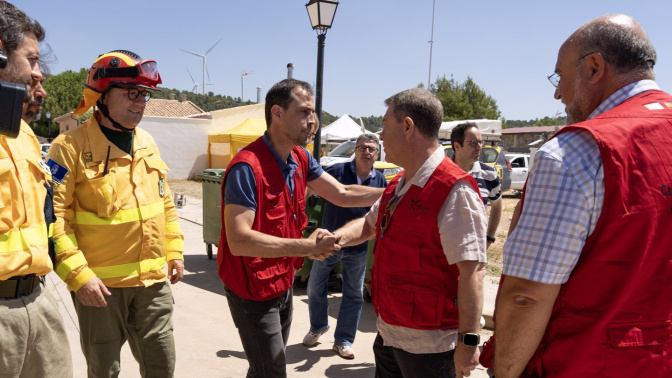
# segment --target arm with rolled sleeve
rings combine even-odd
[[[464,180],[458,180],[443,205],[439,215],[438,223],[442,246],[450,264],[456,264],[460,272],[458,287],[459,332],[466,333],[479,333],[483,302],[483,281],[485,274],[485,264],[487,260],[486,247],[486,239],[487,217],[484,206],[479,194]],[[458,342],[455,351],[454,360],[457,377],[467,376],[478,364],[479,351],[478,347],[470,347]]]

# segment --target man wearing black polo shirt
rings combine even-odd
[[[451,132],[451,141],[454,151],[453,161],[465,171],[469,173],[477,182],[483,202],[487,206],[489,200],[491,208],[488,220],[487,235],[487,248],[495,242],[496,231],[501,219],[502,208],[500,180],[495,169],[488,165],[479,161],[479,157],[482,151],[483,141],[477,125],[473,123],[468,122],[457,125]]]

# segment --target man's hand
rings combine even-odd
[[[333,234],[329,231],[325,229],[318,228],[310,235],[308,239],[314,239],[316,243],[315,253],[307,256],[310,259],[322,261],[326,258],[332,256],[336,250],[340,250],[341,247],[338,244],[340,237]]]
[[[454,357],[454,362],[456,374],[456,378],[469,377],[472,371],[477,367],[479,363],[478,359],[480,354],[480,349],[476,346],[467,346],[460,342],[458,342],[455,350]]]
[[[108,304],[105,300],[103,295],[107,296],[111,296],[110,292],[98,277],[94,277],[83,285],[76,293],[76,296],[79,300],[81,304],[85,306],[100,307],[104,307]]]
[[[167,277],[170,281],[172,285],[178,282],[183,278],[184,272],[184,264],[183,260],[176,259],[168,261],[168,266]]]
[[[489,249],[492,244],[493,244],[495,243],[491,241],[487,241],[487,244],[486,249]]]

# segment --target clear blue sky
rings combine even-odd
[[[256,101],[256,87],[261,87],[262,97],[274,83],[286,77],[286,64],[291,62],[295,64],[294,77],[314,84],[316,75],[317,37],[310,25],[305,6],[307,0],[285,0],[99,1],[81,0],[15,1],[16,5],[43,24],[47,31],[47,40],[58,60],[52,67],[52,73],[89,67],[98,55],[116,49],[132,50],[145,58],[157,59],[164,87],[191,90],[193,86],[187,68],[198,82],[202,82],[202,60],[179,49],[202,53],[220,39],[225,38],[207,56],[212,85],[206,90],[234,97],[241,97],[241,72],[255,71],[244,79],[244,99]],[[553,98],[553,88],[546,79],[554,70],[558,47],[577,27],[593,18],[609,13],[626,13],[636,18],[647,32],[658,52],[657,81],[663,90],[672,91],[672,20],[672,1],[644,0],[577,1],[551,2],[535,0],[504,0],[458,1],[436,0],[432,78],[445,75],[462,82],[469,76],[496,101],[505,119],[529,119],[555,115],[559,110],[564,116],[564,106]],[[337,116],[347,113],[353,116],[384,115],[384,99],[395,93],[428,81],[432,0],[341,0],[333,26],[326,36],[323,109]]]

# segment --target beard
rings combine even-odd
[[[38,104],[42,105],[44,102],[44,98],[42,97],[32,98],[32,96],[31,95],[31,99],[28,103],[28,107],[24,114],[24,119],[28,119],[31,121],[35,121],[40,118],[41,112],[41,110],[35,111],[31,110],[31,105],[35,105]]]
[[[572,103],[567,105],[567,113],[566,124],[569,125],[585,121],[589,115],[586,108],[588,107],[587,96],[582,80],[582,72],[578,70],[575,82],[575,93]]]

